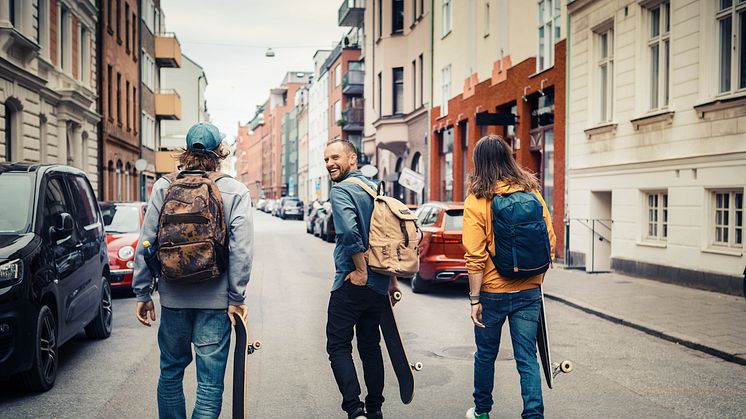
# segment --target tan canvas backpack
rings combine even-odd
[[[418,253],[419,239],[415,215],[400,201],[392,197],[387,197],[378,193],[360,179],[352,177],[343,180],[347,182],[357,184],[374,198],[374,207],[371,219],[369,237],[369,248],[366,253],[366,257],[368,265],[372,271],[385,275],[401,277],[412,277],[419,271],[419,258]]]

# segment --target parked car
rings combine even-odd
[[[333,242],[337,236],[334,227],[331,205],[328,201],[322,204],[321,208],[316,217],[314,227],[314,235],[321,238],[323,240],[329,242]]]
[[[317,206],[312,206],[309,213],[306,217],[306,231],[310,234],[314,234],[314,229],[316,220],[323,206],[319,205]]]
[[[295,218],[299,220],[303,219],[303,202],[299,198],[295,197],[285,197],[280,200],[279,209],[278,211],[280,219]]]
[[[75,168],[59,165],[48,165],[0,163],[0,186],[4,199],[0,200],[0,377],[10,377],[29,390],[47,391],[55,384],[59,357],[59,347],[84,329],[88,337],[100,339],[109,337],[112,330],[112,312],[111,291],[107,277],[109,269],[103,219],[92,188],[84,172]]]
[[[263,211],[267,204],[267,200],[265,199],[259,199],[256,203],[255,208],[258,210]]]
[[[147,204],[143,202],[131,203],[122,203],[100,202],[100,206],[106,233],[109,264],[109,278],[112,288],[131,288],[133,272],[135,250],[138,242]]]
[[[453,282],[468,283],[468,277],[464,256],[465,250],[462,244],[463,203],[429,202],[421,206],[417,211],[417,221],[423,234],[420,243],[420,269],[417,275],[411,281],[412,288],[415,293],[425,293],[435,284]]]
[[[272,209],[274,205],[275,200],[271,199],[268,199],[265,206],[264,205],[263,211],[266,213],[271,213]]]

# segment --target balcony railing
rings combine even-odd
[[[364,108],[360,107],[351,107],[342,112],[342,121],[341,125],[343,130],[348,132],[352,131],[354,132],[358,131],[362,131],[364,127]]]
[[[169,89],[164,89],[155,94],[155,107],[156,117],[163,120],[181,120],[182,106],[180,96],[175,90]]]
[[[363,70],[350,70],[343,76],[342,83],[342,93],[349,95],[359,95],[363,94],[365,74]]]
[[[157,64],[161,67],[179,68],[181,65],[181,60],[182,56],[179,42],[174,33],[162,33],[155,36],[155,52]]]
[[[364,18],[365,2],[364,0],[344,0],[338,11],[338,26],[345,27],[362,27]]]

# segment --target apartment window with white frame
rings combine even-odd
[[[91,69],[90,64],[91,60],[90,47],[90,31],[85,26],[81,25],[78,38],[79,46],[79,76],[79,80],[85,84],[90,84],[90,77]]]
[[[665,191],[652,191],[645,193],[645,199],[647,220],[644,238],[649,241],[666,241],[668,236],[668,193]]]
[[[340,85],[342,76],[341,77],[342,70],[342,66],[343,65],[339,64],[335,67],[334,76],[334,83],[335,87]]]
[[[72,55],[71,46],[71,24],[70,13],[66,7],[60,7],[59,19],[58,26],[60,35],[59,36],[60,39],[58,51],[59,63],[59,67],[66,72],[71,72],[71,63],[70,63]]]
[[[448,114],[448,102],[450,98],[451,94],[451,66],[450,64],[442,69],[441,82],[441,116],[444,116]]]
[[[647,43],[649,62],[649,73],[650,102],[649,106],[651,110],[668,108],[670,96],[670,1],[663,1],[647,8],[647,17],[648,39]]]
[[[596,96],[597,122],[610,122],[613,118],[614,88],[614,38],[613,27],[610,27],[596,33],[596,76],[597,94]]]
[[[712,218],[710,224],[710,228],[713,235],[711,241],[712,247],[743,248],[743,189],[733,189],[731,190],[715,190],[711,191]]]
[[[153,150],[155,149],[155,119],[149,115],[142,111],[141,124],[141,130],[143,141],[143,145]]]
[[[37,28],[36,39],[40,46],[40,50],[41,56],[48,59],[50,54],[49,51],[49,7],[48,0],[38,0]]]
[[[730,93],[746,88],[746,0],[719,0],[716,16],[717,24],[718,54],[718,94]]]
[[[142,7],[141,18],[145,23],[148,29],[152,32],[154,32],[153,18],[154,16],[154,5],[153,0],[142,0],[141,7]]]
[[[537,71],[542,71],[554,65],[554,46],[560,37],[560,15],[561,13],[560,0],[538,0],[538,42]]]
[[[442,0],[442,38],[449,34],[452,30],[452,6],[453,8],[452,0]]]
[[[143,49],[142,52],[141,67],[142,65],[142,81],[145,86],[152,91],[155,91],[155,75],[157,70],[155,62],[151,56]]]

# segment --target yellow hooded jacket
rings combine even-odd
[[[470,194],[464,202],[464,213],[462,242],[466,250],[465,257],[468,273],[483,273],[483,278],[481,291],[496,293],[514,292],[534,288],[540,286],[543,280],[543,275],[518,280],[502,277],[496,269],[490,257],[495,254],[494,234],[492,228],[492,221],[491,200],[483,198],[478,198]],[[554,258],[556,239],[550,214],[543,198],[539,192],[533,191],[543,206],[543,214],[546,224],[550,242],[552,258]],[[506,184],[498,180],[495,192],[499,194],[507,194],[524,190],[523,188]]]

